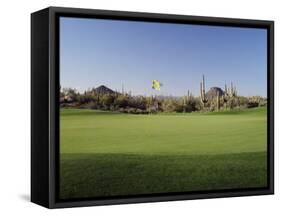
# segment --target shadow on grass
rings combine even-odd
[[[100,197],[130,195],[135,195],[157,193],[182,192],[208,190],[231,189],[258,187],[265,187],[267,184],[267,177],[266,152],[260,152],[258,153],[249,153],[218,155],[196,155],[192,156],[178,155],[139,155],[117,154],[61,154],[60,184],[60,196],[62,199],[75,198]]]

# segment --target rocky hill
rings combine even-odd
[[[100,86],[94,89],[95,92],[99,94],[112,94],[116,92],[111,89],[103,85]]]
[[[207,98],[210,99],[216,98],[216,97],[218,93],[220,97],[221,96],[225,93],[224,92],[221,88],[217,87],[211,87],[210,89],[206,94]]]

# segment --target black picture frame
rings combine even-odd
[[[147,13],[116,11],[85,9],[54,7],[50,7],[31,14],[31,201],[48,208],[56,208],[86,206],[117,204],[182,200],[243,196],[274,194],[274,21],[237,19],[179,15]],[[184,193],[176,193],[107,198],[97,199],[60,200],[58,196],[59,168],[59,70],[59,24],[58,20],[60,16],[69,17],[81,17],[107,19],[126,20],[169,23],[179,23],[203,25],[224,26],[232,26],[254,28],[263,28],[267,29],[267,65],[268,119],[267,125],[268,143],[267,149],[268,167],[268,186],[265,188],[259,188],[232,190],[225,190]]]

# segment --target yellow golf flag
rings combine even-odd
[[[161,89],[159,88],[163,85],[157,80],[153,80],[152,83],[152,89],[159,90]]]

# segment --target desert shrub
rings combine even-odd
[[[100,108],[97,102],[93,101],[90,102],[85,104],[80,105],[80,108],[89,109],[99,109]]]
[[[183,105],[179,103],[175,103],[174,108],[174,112],[183,112],[184,110],[184,109]]]
[[[191,112],[199,110],[198,106],[200,106],[200,100],[199,102],[196,98],[192,97],[188,99],[186,104],[185,107],[184,106],[186,112]]]
[[[114,103],[115,107],[122,108],[126,108],[129,104],[129,97],[125,95],[119,95],[115,98]]]
[[[259,106],[259,104],[260,103],[256,102],[249,101],[247,104],[247,108],[254,108]]]
[[[64,88],[60,93],[60,107],[71,107],[117,111],[126,113],[141,114],[164,112],[176,112],[213,111],[217,110],[217,103],[216,98],[209,99],[207,103],[203,105],[199,97],[189,96],[184,98],[160,96],[134,96],[130,94],[121,94],[117,92],[111,93],[104,93],[96,92],[95,89],[88,90],[81,94],[74,89],[70,88]],[[250,108],[267,105],[267,99],[260,96],[247,97],[241,96],[234,97],[220,98],[220,109]]]
[[[249,101],[247,97],[240,96],[238,97],[237,98],[238,102],[239,100],[239,106],[242,107],[247,107],[247,105]]]
[[[267,100],[265,98],[263,101],[262,99],[259,103],[259,106],[262,107],[267,105]]]
[[[63,88],[62,91],[61,95],[67,96],[67,97],[71,99],[71,102],[76,102],[77,100],[78,94],[79,94],[76,89],[70,88]]]
[[[137,108],[138,109],[145,110],[147,105],[146,102],[145,98],[141,96],[136,96],[138,97],[131,97],[129,101],[129,104],[127,104],[131,107]]]
[[[104,94],[106,95],[102,95],[100,98],[100,102],[104,108],[105,109],[110,109],[110,106],[113,105],[114,99],[115,99],[113,95],[111,94]]]
[[[134,114],[136,113],[136,109],[134,108],[128,108],[127,111],[127,113]]]
[[[211,102],[208,109],[210,111],[216,111],[217,107],[217,104],[215,100]]]
[[[119,108],[118,111],[122,113],[126,112],[125,111],[125,109],[123,108]]]
[[[162,110],[165,112],[175,112],[176,108],[177,105],[173,99],[167,99],[163,101],[161,105]]]
[[[147,110],[147,112],[151,114],[156,113],[157,113],[157,111],[156,107],[148,107]]]
[[[118,107],[117,109],[112,103],[109,107],[109,110],[112,111],[118,111]]]
[[[80,104],[86,104],[92,101],[95,101],[95,97],[94,99],[90,94],[81,94],[77,95],[77,102]]]
[[[250,108],[261,106],[265,106],[267,103],[267,99],[259,96],[252,96],[254,97],[250,97],[248,98],[247,107]]]

